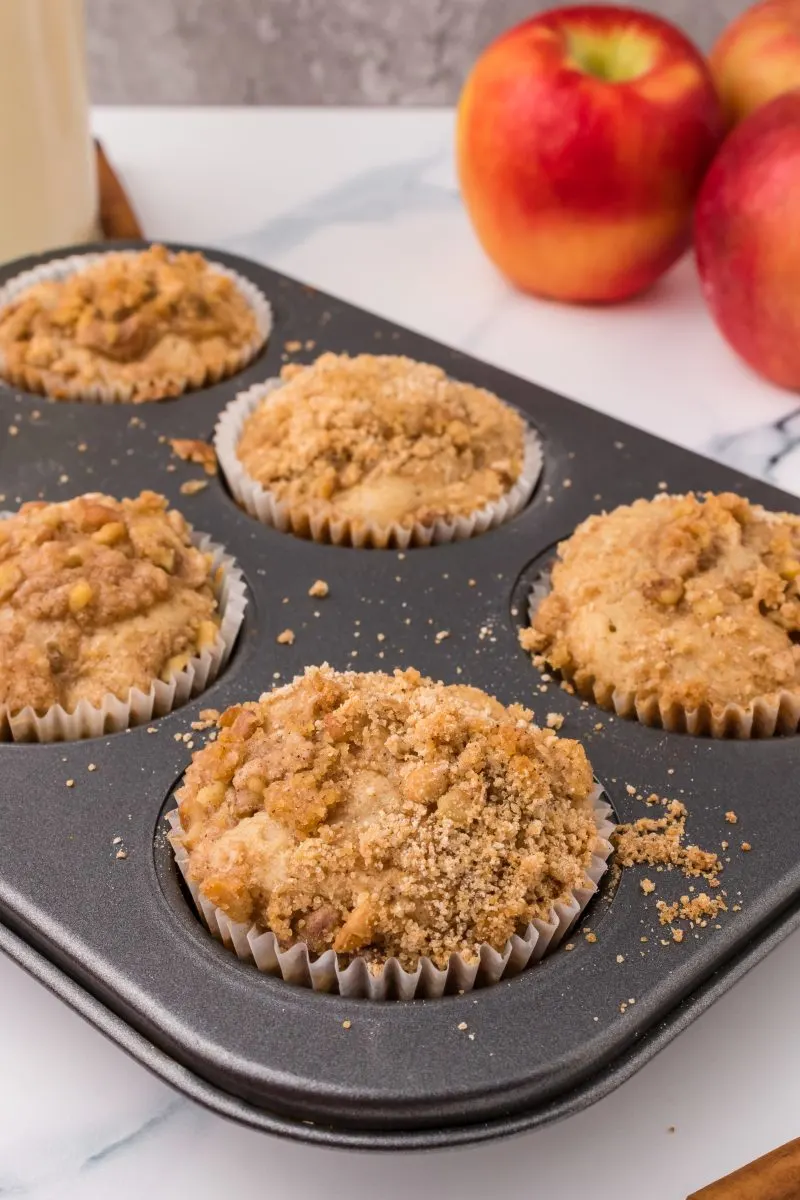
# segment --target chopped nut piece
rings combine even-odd
[[[192,496],[197,494],[201,491],[208,487],[208,480],[191,479],[184,482],[180,485],[180,493],[184,495]]]
[[[738,824],[738,817],[736,813],[732,810],[725,813],[725,820],[730,824]]]
[[[212,445],[199,439],[172,438],[167,440],[175,455],[184,461],[188,461],[202,466],[208,475],[212,476],[216,474],[218,467],[216,453]]]
[[[276,640],[278,644],[287,645],[292,645],[295,640],[295,633],[291,628],[287,628],[280,633],[277,637]]]
[[[318,579],[309,587],[308,595],[317,598],[323,598],[329,596],[329,585],[325,580]]]

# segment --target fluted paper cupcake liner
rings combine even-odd
[[[358,547],[406,549],[410,546],[426,546],[470,538],[502,524],[520,511],[532,494],[542,469],[543,455],[540,439],[530,427],[526,427],[524,459],[521,474],[511,489],[503,496],[468,515],[451,518],[438,518],[428,526],[418,523],[406,528],[397,522],[385,525],[375,522],[344,517],[340,519],[313,513],[307,505],[287,505],[271,491],[249,476],[237,455],[237,448],[246,421],[264,398],[284,384],[280,378],[272,378],[237,395],[220,416],[215,430],[214,443],[219,462],[234,497],[253,517],[279,530],[316,541]]]
[[[211,572],[214,577],[222,567],[221,576],[214,586],[221,620],[216,641],[191,659],[185,668],[173,674],[168,681],[155,680],[147,692],[132,687],[124,699],[109,693],[99,706],[82,699],[71,713],[58,704],[39,715],[31,706],[12,713],[0,704],[0,740],[51,742],[77,740],[121,731],[165,715],[189,701],[212,683],[228,660],[243,621],[247,600],[243,575],[233,558],[208,535],[192,532],[192,542],[202,552],[212,554]],[[0,512],[0,519],[11,514]]]
[[[720,710],[706,704],[690,710],[677,702],[650,695],[644,696],[589,675],[582,675],[579,682],[573,673],[558,671],[560,675],[574,686],[581,697],[595,702],[599,707],[616,712],[620,717],[637,720],[644,725],[692,735],[719,738],[751,739],[794,734],[800,727],[800,695],[785,691],[758,698],[746,707],[729,703]],[[532,624],[537,608],[552,589],[550,569],[545,568],[533,583],[528,604],[529,619]]]
[[[257,333],[244,347],[231,348],[222,364],[214,369],[204,367],[192,376],[185,376],[178,372],[170,381],[174,388],[161,399],[173,398],[189,390],[211,385],[240,371],[252,361],[264,346],[271,332],[273,321],[271,305],[259,288],[244,276],[222,264],[207,260],[210,269],[230,279],[248,304],[256,319]],[[110,255],[133,258],[142,251],[113,250],[72,255],[40,264],[14,277],[0,288],[0,309],[17,300],[22,293],[35,284],[51,281],[60,281],[77,272],[92,266]],[[68,394],[58,399],[94,403],[140,403],[152,401],[131,401],[132,384],[96,384],[88,387],[64,379],[61,384]],[[0,350],[0,377],[15,386],[35,393],[48,394],[35,372],[10,371]]]
[[[599,887],[613,849],[610,840],[615,827],[602,788],[598,784],[592,796],[597,835],[584,886],[574,890],[569,903],[555,903],[547,921],[535,919],[521,935],[514,935],[499,952],[487,944],[480,945],[478,961],[471,964],[458,954],[451,955],[447,969],[439,969],[428,957],[421,957],[415,972],[406,971],[394,957],[381,966],[356,956],[344,967],[332,949],[315,958],[303,942],[281,951],[274,934],[257,924],[235,922],[204,897],[197,883],[189,877],[189,856],[182,843],[180,819],[176,808],[165,816],[172,830],[168,835],[178,865],[199,915],[208,929],[241,959],[252,963],[262,972],[282,978],[285,982],[323,992],[337,992],[344,997],[376,1000],[437,998],[446,993],[467,992],[478,986],[487,986],[518,973],[554,950],[578,920]]]

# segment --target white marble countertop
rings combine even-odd
[[[512,293],[481,256],[459,202],[451,160],[452,115],[445,111],[223,110],[98,110],[94,125],[127,183],[149,236],[221,246],[245,254],[673,441],[710,453],[795,491],[800,490],[800,406],[796,397],[769,387],[741,366],[718,337],[700,300],[691,262],[683,262],[651,295],[618,309],[572,309],[543,303]],[[800,1133],[799,935],[794,935],[624,1087],[577,1117],[509,1141],[449,1152],[382,1156],[331,1151],[285,1142],[232,1125],[174,1093],[75,1015],[9,960],[0,960],[0,1196],[56,1200],[134,1200],[180,1194],[193,1200],[338,1197],[391,1200],[411,1194],[481,1200],[493,1191],[508,1200],[542,1197],[675,1200]]]

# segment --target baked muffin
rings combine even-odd
[[[141,252],[116,252],[86,257],[86,264],[65,275],[54,262],[54,274],[19,290],[12,284],[13,298],[0,311],[0,375],[12,384],[59,399],[92,399],[140,402],[162,399],[222,378],[245,366],[263,344],[269,329],[269,306],[252,285],[213,268],[199,252],[171,252],[158,244]]]
[[[313,956],[334,949],[341,965],[363,958],[375,973],[392,957],[410,972],[425,958],[444,969],[453,953],[474,964],[484,943],[498,950],[537,919],[549,920],[555,904],[569,903],[576,889],[596,890],[586,876],[599,845],[592,772],[581,745],[531,725],[531,712],[515,705],[507,708],[474,687],[438,685],[412,669],[393,674],[336,672],[325,664],[255,702],[233,706],[219,717],[219,737],[195,753],[178,794],[180,825],[175,841],[185,856],[182,868],[201,896],[231,919],[272,931],[282,950],[303,943]]]
[[[556,669],[585,696],[643,722],[700,733],[748,735],[795,731],[800,717],[800,517],[786,513],[772,513],[734,494],[661,496],[587,519],[559,549],[548,594],[536,605],[531,626],[520,634],[538,664]]]
[[[59,704],[70,713],[83,701],[98,707],[109,694],[124,699],[133,687],[146,693],[156,680],[166,680],[186,668],[191,658],[216,643],[221,622],[209,557],[193,546],[186,520],[162,496],[145,491],[136,499],[117,500],[101,494],[89,494],[61,503],[28,502],[14,515],[0,521],[0,719],[31,706],[38,715]]]
[[[326,354],[307,367],[291,363],[281,370],[281,386],[265,385],[234,401],[218,426],[217,451],[236,496],[259,518],[300,535],[355,544],[402,545],[412,541],[444,540],[480,531],[515,513],[530,495],[540,467],[538,442],[518,413],[486,390],[452,380],[438,367],[395,356]],[[238,418],[232,430],[231,415]]]

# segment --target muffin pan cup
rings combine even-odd
[[[220,571],[220,577],[214,586],[220,617],[219,631],[213,644],[192,657],[183,669],[174,673],[167,679],[155,679],[146,692],[132,687],[125,698],[108,692],[100,705],[82,699],[70,712],[57,703],[41,714],[31,707],[12,712],[0,704],[0,739],[18,742],[57,742],[96,737],[146,723],[181,706],[210,686],[229,659],[243,621],[247,603],[247,594],[242,573],[233,559],[206,534],[191,531],[192,542],[201,551],[212,555],[212,575]],[[0,520],[13,514],[0,512]]]
[[[148,726],[80,742],[0,745],[0,945],[159,1075],[210,1107],[257,1128],[320,1144],[389,1149],[455,1145],[514,1133],[581,1109],[631,1075],[794,927],[800,926],[800,805],[797,798],[798,737],[747,740],[700,738],[620,719],[544,680],[517,643],[533,579],[553,547],[591,512],[655,494],[662,480],[673,490],[732,490],[774,509],[800,510],[796,499],[241,259],[211,254],[251,280],[274,304],[276,327],[266,352],[237,377],[173,400],[141,406],[54,403],[5,387],[0,394],[0,509],[14,509],[24,499],[57,499],[94,489],[127,496],[145,487],[164,492],[194,525],[225,546],[245,573],[249,604],[229,665],[201,695]],[[687,840],[721,853],[729,911],[675,943],[659,923],[654,901],[706,889],[704,881],[647,868],[608,872],[566,945],[509,981],[438,999],[375,1003],[288,985],[239,960],[200,923],[176,868],[165,821],[176,785],[203,733],[191,729],[202,710],[246,700],[326,659],[341,670],[413,666],[445,682],[469,683],[532,708],[542,724],[551,712],[566,717],[561,734],[581,739],[620,822],[654,814],[635,794],[680,798],[688,808]],[[219,415],[239,392],[280,372],[287,341],[316,344],[296,357],[305,362],[324,351],[405,353],[492,391],[521,410],[541,436],[544,471],[531,501],[512,520],[469,540],[400,552],[319,545],[264,525],[237,506],[219,476],[194,496],[181,495],[180,485],[201,471],[172,457],[163,437],[211,438]],[[0,282],[37,263],[30,260],[0,269]],[[330,585],[327,599],[308,596],[319,579]],[[647,875],[657,883],[654,895],[644,896],[639,884]],[[296,634],[291,645],[275,640],[287,628]]]
[[[530,426],[526,430],[522,472],[512,488],[500,498],[467,515],[450,518],[439,517],[429,524],[416,523],[409,527],[396,523],[385,525],[342,517],[336,520],[325,514],[316,513],[306,505],[290,506],[247,474],[236,452],[246,420],[269,394],[282,386],[282,379],[275,378],[256,385],[235,397],[222,413],[215,429],[214,444],[227,483],[234,497],[253,517],[282,531],[344,546],[405,549],[439,544],[468,538],[485,532],[512,518],[524,507],[534,490],[542,468],[542,447],[536,432]]]
[[[206,898],[189,874],[189,855],[181,841],[182,828],[177,808],[166,815],[176,861],[198,913],[208,929],[243,961],[254,963],[259,970],[320,993],[335,992],[350,999],[389,1000],[437,999],[447,994],[463,994],[479,986],[490,986],[515,975],[555,951],[579,919],[598,890],[612,852],[610,838],[614,830],[610,806],[605,802],[601,785],[596,785],[592,800],[598,836],[583,886],[573,890],[569,901],[554,904],[546,920],[536,919],[498,951],[486,943],[480,945],[478,962],[469,963],[460,954],[452,954],[447,969],[440,969],[428,957],[421,957],[415,971],[406,971],[395,957],[378,969],[357,955],[346,965],[340,965],[334,950],[313,957],[303,942],[282,951],[273,933],[258,924],[235,922]]]
[[[622,718],[636,720],[643,724],[679,733],[685,732],[693,736],[710,736],[718,738],[770,738],[777,735],[796,735],[800,727],[800,696],[786,690],[758,698],[746,707],[730,702],[720,712],[705,704],[691,710],[675,701],[668,702],[654,695],[644,696],[592,677],[579,689],[582,696],[604,709],[612,711]],[[532,583],[527,603],[529,623],[533,622],[536,611],[551,589],[551,569],[544,568]],[[572,675],[565,677],[573,681]]]
[[[231,348],[225,362],[214,376],[209,369],[194,377],[177,375],[172,380],[172,395],[178,395],[190,389],[208,386],[223,377],[228,378],[247,366],[262,350],[272,330],[272,311],[267,298],[251,280],[207,255],[209,266],[215,271],[228,277],[247,302],[256,320],[256,333],[249,343],[239,348]],[[70,254],[65,257],[47,258],[7,279],[0,290],[0,308],[11,303],[33,285],[49,281],[61,281],[81,270],[95,265],[110,254],[121,253],[117,246],[94,252]],[[130,403],[130,398],[121,384],[115,386],[96,384],[87,389],[76,383],[67,385],[69,394],[59,402],[104,403]],[[23,387],[32,382],[21,377],[13,380],[14,386]],[[0,350],[0,374],[5,368],[3,354]],[[43,389],[35,386],[34,391],[41,393]],[[142,248],[150,244],[143,243]]]

